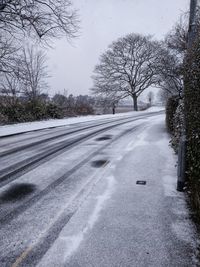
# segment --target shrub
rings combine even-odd
[[[27,114],[29,114],[29,118],[32,120],[39,120],[47,118],[46,109],[46,105],[38,100],[34,101],[30,101],[26,103],[25,104],[25,109]]]
[[[52,103],[48,103],[50,104],[47,104],[46,109],[46,113],[48,117],[53,118],[60,119],[64,117],[64,115],[62,109],[60,108],[56,105]]]
[[[2,114],[7,117],[9,123],[10,122],[20,122],[24,121],[23,118],[23,117],[25,113],[25,111],[24,106],[20,103],[16,103],[15,105],[9,106],[4,106],[2,110]]]
[[[175,127],[174,122],[174,118],[177,108],[179,104],[179,97],[177,96],[173,96],[169,98],[166,105],[166,125],[169,132],[169,133],[173,134],[175,130],[174,125]]]
[[[177,108],[173,118],[173,133],[171,141],[171,144],[176,153],[178,153],[178,148],[183,127],[184,123],[184,113],[183,115],[184,109],[184,105],[183,100],[180,100]]]
[[[9,118],[5,115],[1,113],[0,114],[0,125],[1,125],[5,124],[9,122],[8,119]]]

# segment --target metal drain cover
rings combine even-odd
[[[146,181],[142,180],[138,180],[136,183],[136,184],[141,185],[146,185]]]

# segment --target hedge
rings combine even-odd
[[[188,165],[187,174],[187,178],[188,178],[191,191],[191,197],[195,208],[200,214],[200,44],[199,40],[198,40],[188,55],[186,68],[185,69],[185,99],[184,103],[185,107],[186,129],[187,141],[187,167]]]
[[[44,103],[40,101],[33,102],[27,101],[28,102],[23,101],[25,102],[18,102],[13,105],[1,105],[0,114],[0,122],[1,124],[8,123],[21,122],[25,122],[39,120],[53,118],[57,118],[59,119],[64,117],[64,114],[62,110],[56,105],[52,103]]]

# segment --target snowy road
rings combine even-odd
[[[0,143],[0,221],[1,225],[0,234],[1,239],[0,248],[0,266],[38,266],[42,267],[51,266],[177,266],[195,266],[195,247],[193,227],[188,219],[188,215],[183,196],[175,192],[173,177],[175,177],[174,158],[168,146],[168,141],[164,126],[164,116],[162,112],[140,114],[136,116],[127,115],[114,118],[109,117],[96,121],[92,121],[32,132],[1,138]],[[137,180],[147,180],[146,186],[136,185]],[[178,232],[182,226],[184,234]]]

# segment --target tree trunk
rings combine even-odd
[[[114,116],[115,112],[115,104],[113,104],[112,107],[112,113]]]
[[[132,96],[133,100],[133,107],[134,111],[138,111],[137,97],[138,96],[134,95]]]

